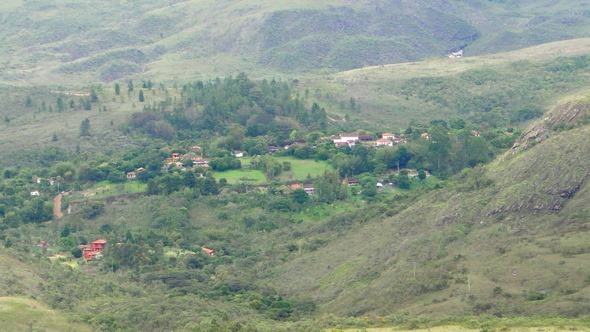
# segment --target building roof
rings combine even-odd
[[[212,249],[207,248],[205,247],[201,247],[202,250],[207,254],[213,256],[215,253],[216,252]]]
[[[106,244],[107,242],[107,241],[103,239],[100,239],[96,240],[90,243],[97,244]]]

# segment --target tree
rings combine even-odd
[[[92,106],[91,101],[89,98],[85,98],[82,103],[83,109],[88,111],[91,110]]]
[[[427,175],[426,177],[426,172],[423,170],[419,170],[418,173],[418,179],[422,181],[426,179]]]
[[[96,102],[98,101],[98,97],[97,92],[93,89],[91,92],[91,96],[90,101],[92,102]]]
[[[406,189],[410,189],[411,184],[411,180],[408,176],[407,171],[402,171],[397,178],[396,181],[397,186],[401,189],[408,190]]]
[[[115,86],[115,93],[117,96],[120,95],[120,87],[119,83],[116,83]]]
[[[138,98],[139,102],[144,102],[145,100],[143,90],[140,90],[139,93]]]
[[[60,97],[58,97],[56,103],[57,107],[57,111],[61,113],[62,112],[64,111],[65,107],[65,105],[62,98]]]
[[[105,209],[104,203],[100,202],[90,202],[82,207],[81,212],[81,214],[84,219],[88,219],[88,220],[97,218],[99,216],[104,212],[104,207]]]
[[[377,180],[372,174],[368,173],[364,173],[360,175],[359,174],[358,180],[359,178],[359,184],[360,184],[362,188],[362,192],[363,196],[368,197],[374,197],[377,193]]]
[[[80,131],[80,136],[82,137],[86,136],[90,136],[90,123],[88,118],[87,118],[81,122]]]
[[[74,258],[81,258],[83,254],[82,250],[79,248],[75,248],[71,250],[71,253]]]
[[[331,170],[327,170],[318,180],[315,184],[315,191],[317,199],[322,202],[330,203],[336,200],[343,200],[347,198],[347,189],[345,185],[341,182],[337,172]]]
[[[130,80],[128,82],[128,93],[131,93],[134,89],[133,82],[134,81]]]
[[[430,129],[430,138],[428,146],[429,151],[433,160],[432,162],[434,167],[439,174],[444,174],[444,166],[445,166],[450,153],[451,145],[451,140],[447,131],[447,128],[441,125],[437,125]],[[443,168],[441,171],[441,166]]]
[[[309,196],[305,190],[301,188],[297,188],[299,189],[295,189],[291,194],[291,196],[294,202],[299,203],[297,204],[302,205],[304,204],[309,200]]]

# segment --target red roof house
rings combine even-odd
[[[92,260],[96,258],[96,256],[104,250],[106,246],[107,242],[106,240],[102,239],[98,239],[98,240],[91,242],[90,245],[86,245],[82,247],[83,255],[84,259],[88,260]]]
[[[107,242],[107,241],[103,239],[99,239],[90,243],[93,250],[101,251],[105,249]]]
[[[211,256],[215,256],[215,251],[211,249],[205,247],[201,247],[201,248],[207,255]]]

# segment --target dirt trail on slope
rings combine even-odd
[[[59,219],[63,217],[63,213],[61,212],[61,208],[62,194],[59,194],[54,198],[53,203],[54,203],[53,208],[53,213],[56,219]]]

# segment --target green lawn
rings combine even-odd
[[[303,181],[309,178],[314,178],[323,174],[327,170],[332,168],[326,161],[304,160],[286,156],[282,156],[280,157],[273,157],[280,162],[287,162],[291,163],[291,171],[283,171],[276,180],[283,182],[294,181]],[[245,157],[247,158],[241,158],[242,165],[242,169],[238,170],[233,170],[221,172],[213,172],[214,177],[217,179],[225,178],[230,184],[238,184],[242,183],[258,185],[267,184],[268,182],[263,172],[259,170],[253,170],[249,169],[250,162],[251,158]]]

